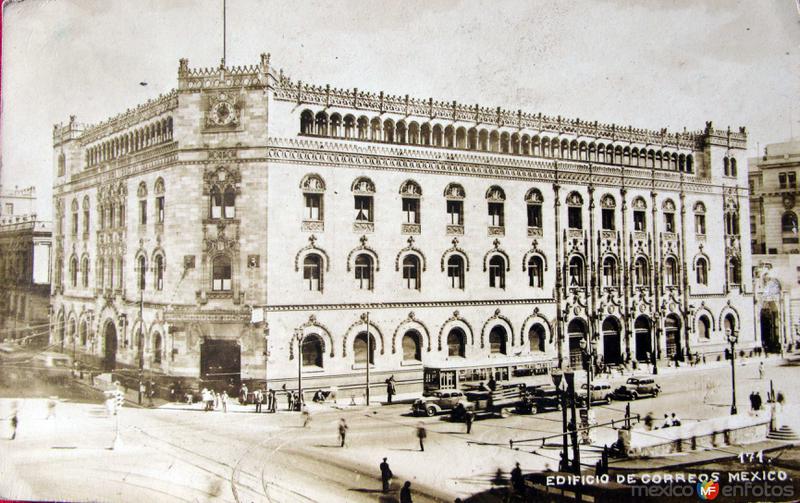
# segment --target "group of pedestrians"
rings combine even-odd
[[[255,407],[255,413],[260,413],[263,411],[263,407],[266,406],[266,411],[270,413],[275,413],[277,410],[277,399],[275,390],[271,389],[260,390],[256,389],[253,394],[253,400]]]
[[[390,468],[386,458],[384,457],[382,462],[380,463],[379,468],[381,473],[382,489],[384,494],[389,492],[391,488],[391,482],[394,477],[394,475]],[[400,503],[413,503],[411,492],[411,485],[410,481],[405,481],[400,491]]]
[[[201,399],[204,404],[204,411],[222,410],[223,412],[227,412],[229,397],[226,390],[224,390],[220,393],[213,390],[209,390],[208,388],[204,388],[201,392]]]

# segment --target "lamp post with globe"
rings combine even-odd
[[[735,345],[738,340],[738,332],[734,329],[729,329],[727,333],[727,339],[730,345],[731,367],[732,396],[731,415],[737,415],[736,398],[735,366]]]

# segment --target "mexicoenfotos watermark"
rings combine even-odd
[[[795,497],[795,488],[789,481],[773,483],[766,482],[756,483],[737,483],[729,484],[709,481],[704,483],[699,481],[696,485],[684,484],[672,484],[668,485],[654,484],[647,484],[635,485],[631,487],[631,496],[635,498],[684,498],[696,496],[701,500],[707,501],[714,500],[719,496],[723,501],[729,498],[742,498],[746,500],[774,501]]]

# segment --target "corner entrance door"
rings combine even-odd
[[[113,322],[108,321],[106,324],[104,332],[104,357],[103,362],[104,370],[109,371],[114,371],[116,364],[117,340],[116,328]]]
[[[234,390],[238,390],[241,376],[241,350],[239,341],[208,338],[204,338],[201,345],[200,358],[200,376],[205,385],[212,386],[220,391],[232,386]]]

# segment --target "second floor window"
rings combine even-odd
[[[500,227],[504,226],[504,204],[497,202],[489,202],[488,205],[489,225],[495,227]]]
[[[460,289],[464,289],[464,273],[465,269],[464,265],[464,261],[462,257],[457,255],[451,255],[448,260],[447,265],[447,273],[451,288]]]
[[[787,175],[788,186],[791,188],[796,188],[797,185],[796,180],[796,173],[794,172],[788,172]]]
[[[607,230],[615,230],[614,215],[614,209],[603,208],[602,211],[602,229]]]
[[[144,256],[140,256],[137,261],[137,271],[138,275],[137,280],[137,286],[139,290],[145,290],[146,284],[146,260]]]
[[[665,228],[665,232],[674,233],[675,231],[675,219],[673,213],[665,213],[664,216]]]
[[[420,222],[420,217],[419,204],[420,200],[416,198],[402,198],[402,209],[404,217],[404,223],[419,224]]]
[[[419,258],[413,255],[408,255],[403,260],[402,269],[404,286],[408,289],[420,290],[420,263]]]
[[[163,255],[157,255],[155,259],[154,281],[156,289],[159,291],[163,290],[164,261]]]
[[[543,288],[543,262],[541,258],[542,257],[534,256],[529,259],[528,268],[529,286],[536,288]]]
[[[527,204],[527,223],[528,227],[542,228],[542,208],[541,204]]]
[[[448,200],[447,204],[448,224],[453,225],[463,225],[464,220],[463,215],[463,201],[457,200]]]
[[[505,288],[505,261],[501,256],[495,255],[489,260],[489,286],[493,288]]]
[[[303,269],[303,278],[304,284],[309,291],[321,291],[322,269],[322,264],[321,257],[316,254],[309,254],[304,258]]]
[[[705,258],[698,258],[696,265],[696,280],[699,285],[707,285],[708,281],[708,266],[707,262]]]
[[[786,188],[787,186],[787,177],[785,172],[783,172],[778,174],[779,187],[782,188]]]
[[[157,223],[164,224],[165,200],[164,196],[157,196],[156,199],[156,213]]]
[[[219,292],[226,292],[231,290],[232,274],[231,261],[229,257],[222,255],[215,258],[212,263],[212,291]]]
[[[571,229],[582,229],[582,213],[580,207],[568,207],[568,227]]]
[[[354,196],[355,221],[360,222],[373,222],[373,200],[372,196]]]
[[[146,200],[139,200],[139,225],[147,225],[147,204]],[[113,221],[113,215],[112,218]]]
[[[695,214],[695,233],[699,235],[706,235],[705,215],[703,214]]]
[[[633,213],[634,230],[642,232],[645,231],[646,222],[646,218],[645,211],[641,210],[634,210]]]
[[[373,282],[374,268],[372,259],[369,255],[361,254],[355,258],[355,277],[357,288],[367,290],[373,290]]]
[[[314,193],[307,193],[304,195],[305,205],[304,219],[312,221],[322,221],[322,194]]]

